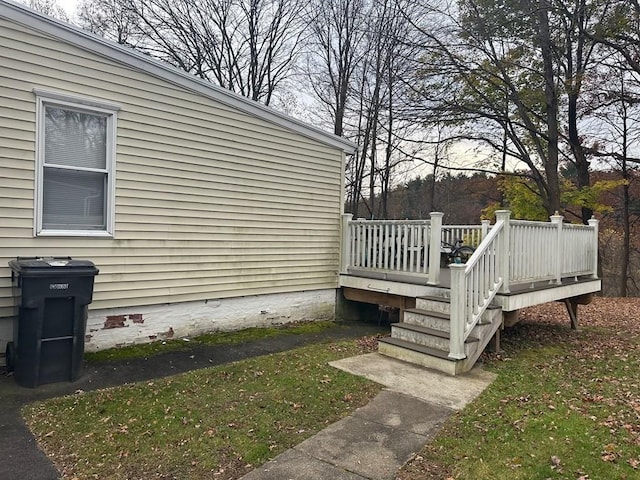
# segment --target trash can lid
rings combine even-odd
[[[29,272],[50,272],[54,270],[76,271],[81,270],[90,273],[97,274],[98,270],[92,261],[87,260],[73,259],[70,257],[18,257],[14,260],[9,261],[10,268],[15,272],[23,275]]]

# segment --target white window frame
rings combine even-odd
[[[115,232],[115,179],[116,163],[117,113],[120,108],[119,105],[110,103],[95,99],[78,97],[52,92],[34,89],[36,97],[36,161],[34,211],[34,236],[65,236],[88,237],[113,237]],[[91,114],[105,115],[107,119],[106,163],[104,172],[107,176],[107,184],[105,194],[105,230],[69,230],[47,229],[43,228],[43,205],[45,150],[45,110],[47,106],[59,107]]]

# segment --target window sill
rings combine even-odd
[[[113,238],[113,234],[105,231],[76,231],[54,230],[44,230],[36,233],[36,237],[72,237],[95,238]]]

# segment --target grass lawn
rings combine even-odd
[[[473,480],[561,479],[580,480],[625,480],[640,479],[640,319],[640,299],[609,299],[597,298],[593,304],[580,307],[580,329],[574,332],[568,328],[568,316],[562,304],[549,304],[521,311],[522,323],[503,332],[503,353],[484,357],[485,367],[497,373],[498,379],[465,410],[451,417],[438,437],[399,473],[398,480],[433,480],[438,479]]]
[[[484,368],[497,372],[498,379],[466,409],[451,417],[435,440],[399,472],[396,480],[557,480],[640,480],[640,299],[600,299],[580,309],[580,330],[570,331],[568,317],[561,304],[549,304],[525,310],[517,327],[503,331],[503,352],[483,357]],[[379,391],[379,386],[328,367],[326,362],[359,353],[375,342],[367,340],[317,345],[151,382],[46,401],[25,408],[23,413],[43,449],[69,478],[236,478],[364,404]]]
[[[362,353],[372,342],[367,340],[318,344],[282,353],[254,358],[231,364],[192,372],[158,380],[48,400],[25,407],[22,413],[44,450],[66,478],[135,479],[169,478],[188,479],[232,479],[240,476],[365,404],[381,390],[379,385],[328,366],[329,361]]]

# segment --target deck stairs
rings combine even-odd
[[[503,313],[501,307],[491,306],[483,313],[480,321],[471,332],[465,341],[464,348],[466,358],[458,360],[449,358],[450,316],[450,302],[446,296],[424,296],[416,298],[416,307],[405,310],[400,322],[391,325],[391,337],[380,339],[378,349],[380,354],[454,375],[460,374],[470,370],[495,334],[502,325]]]

